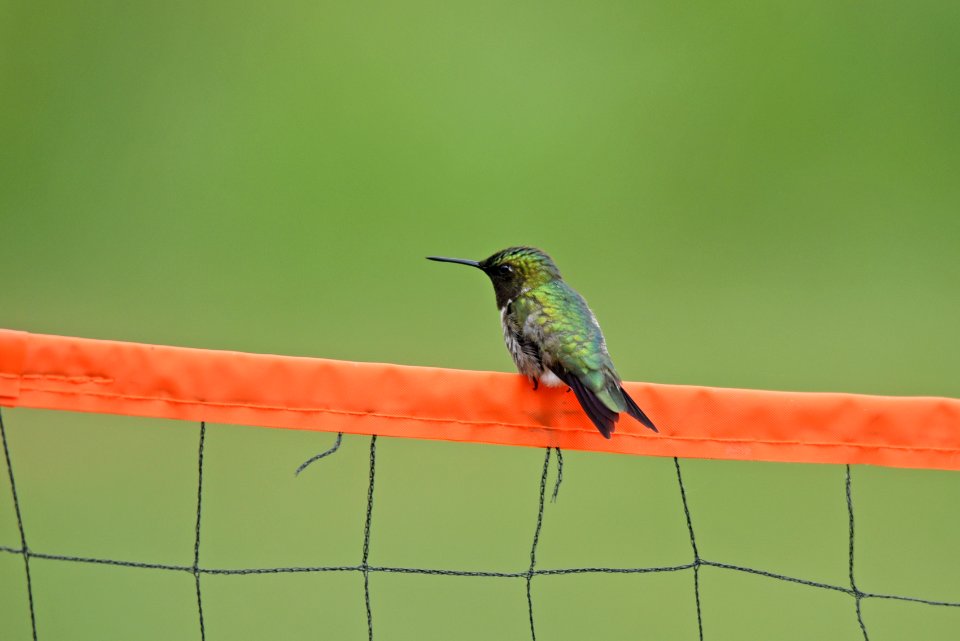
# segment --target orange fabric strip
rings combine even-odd
[[[624,414],[611,441],[600,437],[570,393],[542,387],[537,391],[520,375],[218,351],[64,337],[0,330],[0,405],[337,432],[662,456],[794,462],[871,464],[900,467],[960,469],[960,400],[943,398],[885,397],[832,393],[794,393],[635,383],[624,386],[661,429],[656,435]]]

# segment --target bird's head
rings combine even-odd
[[[500,309],[524,291],[561,278],[559,270],[553,260],[544,251],[531,247],[511,247],[500,251],[481,261],[430,256],[428,259],[437,261],[464,264],[479,268],[490,278],[495,290],[497,305]]]

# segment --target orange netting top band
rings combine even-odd
[[[660,428],[657,435],[623,414],[611,441],[601,438],[572,395],[553,387],[533,391],[528,380],[516,374],[457,370],[207,350],[44,335],[0,329],[0,405],[349,433],[664,456],[796,462],[871,464],[901,467],[960,469],[960,400],[923,397],[886,397],[833,393],[795,393],[636,383],[623,385]]]

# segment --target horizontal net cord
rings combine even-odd
[[[798,393],[625,382],[624,386],[660,428],[656,435],[624,415],[609,442],[596,432],[574,398],[561,388],[533,390],[527,378],[512,374],[221,351],[47,335],[0,329],[0,405],[334,432],[674,457],[846,464],[960,470],[960,399],[923,397],[891,397],[833,393]]]
[[[960,607],[960,602],[938,600],[902,595],[857,591],[849,587],[809,580],[750,567],[713,561],[701,558],[698,563],[687,563],[679,565],[640,567],[575,567],[512,572],[403,567],[375,565],[309,566],[286,566],[255,568],[197,568],[198,574],[237,576],[275,574],[362,572],[395,574],[522,579],[532,576],[552,576],[594,574],[637,574],[666,573],[691,570],[697,565],[753,575],[825,589],[852,595],[858,593],[861,598],[905,601],[937,606]],[[102,565],[192,573],[195,569],[190,565],[166,564],[43,553],[28,551],[28,556],[32,559]],[[22,549],[0,545],[0,552],[23,555]]]

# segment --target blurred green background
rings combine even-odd
[[[0,1],[0,327],[89,337],[321,357],[511,371],[489,285],[478,273],[422,260],[428,254],[481,258],[509,244],[534,244],[549,251],[598,314],[620,372],[629,380],[777,389],[958,396],[960,296],[960,4],[952,1],[759,3],[746,2],[376,3],[36,3]],[[23,410],[3,410],[28,541],[33,551],[189,565],[193,557],[198,425]],[[332,443],[332,435],[213,425],[207,431],[201,564],[208,567],[358,564],[361,556],[369,438],[345,437],[341,451],[294,478],[296,465]],[[543,452],[531,449],[380,439],[371,564],[523,572],[529,562]],[[846,586],[847,519],[842,467],[687,461],[683,471],[703,557]],[[546,506],[537,567],[674,565],[692,560],[672,460],[568,452],[560,501]],[[854,468],[858,585],[863,590],[960,601],[956,539],[960,476],[949,472]],[[185,573],[35,561],[31,565],[40,639],[199,639],[193,578]],[[533,584],[539,639],[697,639],[692,576],[688,573],[536,577]],[[361,576],[355,574],[202,577],[207,639],[367,638]],[[370,576],[377,639],[528,639],[524,581],[377,574]],[[701,579],[705,639],[861,639],[850,596],[706,567]],[[872,640],[955,639],[959,609],[871,600],[863,612]],[[21,557],[0,553],[0,639],[30,639]],[[0,482],[0,546],[20,547],[6,474]]]

